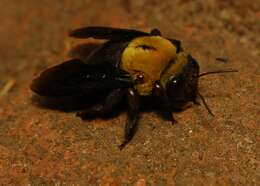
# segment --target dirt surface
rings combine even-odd
[[[0,185],[104,185],[108,186],[131,185],[141,186],[148,185],[162,186],[167,185],[242,185],[260,185],[259,151],[259,122],[260,44],[260,0],[251,1],[245,0],[200,0],[196,1],[186,0],[138,0],[134,1],[128,0],[84,0],[70,1],[32,0],[18,1],[0,0],[0,17],[1,21],[0,36]],[[212,118],[203,106],[194,106],[184,111],[175,114],[179,124],[173,126],[153,112],[147,112],[142,114],[138,131],[129,145],[121,151],[117,148],[122,140],[126,116],[124,112],[110,119],[97,119],[90,121],[83,121],[73,113],[38,106],[33,100],[33,95],[28,86],[35,75],[46,68],[70,58],[68,54],[71,49],[81,43],[91,41],[70,39],[67,35],[68,31],[74,28],[97,25],[131,28],[148,31],[152,28],[159,28],[163,34],[181,40],[185,49],[190,52],[199,62],[202,71],[233,68],[238,69],[239,73],[216,75],[200,79],[200,91],[204,96],[216,116]],[[218,61],[214,58],[225,58],[227,61]]]

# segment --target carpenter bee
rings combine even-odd
[[[39,77],[33,80],[31,86],[31,90],[42,96],[51,97],[59,97],[79,95],[94,96],[102,91],[107,93],[102,104],[97,104],[76,114],[83,119],[101,116],[112,111],[125,99],[128,104],[128,115],[125,127],[125,134],[123,142],[119,147],[121,149],[133,138],[138,121],[140,109],[140,100],[146,97],[150,97],[160,104],[161,108],[172,122],[176,122],[172,114],[173,109],[183,109],[188,102],[196,102],[198,96],[202,101],[209,113],[213,115],[202,96],[198,90],[198,78],[212,73],[235,72],[231,70],[210,72],[199,74],[199,66],[196,60],[182,49],[180,40],[161,37],[160,30],[154,29],[149,33],[135,30],[104,27],[85,27],[70,31],[69,36],[76,38],[90,38],[107,40],[101,46],[92,51],[84,61],[79,59],[73,59],[48,69],[41,73]]]

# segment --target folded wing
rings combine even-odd
[[[43,96],[52,97],[58,97],[80,95],[85,95],[93,94],[107,90],[112,90],[116,88],[122,88],[131,86],[134,83],[131,77],[128,73],[124,71],[109,65],[105,66],[100,66],[88,65],[77,59],[73,59],[63,63],[50,68],[41,73],[40,76],[33,80],[31,85],[31,89],[36,93]]]
[[[130,40],[137,37],[144,36],[149,36],[150,34],[148,33],[130,29],[124,29],[108,27],[103,27],[97,26],[99,27],[85,27],[77,29],[74,30],[69,33],[69,36],[76,38],[93,38],[97,39],[116,40]]]

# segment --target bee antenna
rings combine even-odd
[[[213,113],[207,104],[204,98],[199,92],[198,90],[197,92],[198,96],[199,96],[203,103],[203,104],[207,110],[209,114],[213,116],[214,118],[214,114]]]
[[[198,78],[204,76],[212,74],[226,73],[237,72],[238,72],[238,70],[234,70],[232,69],[230,70],[225,70],[213,71],[202,73],[197,76]]]

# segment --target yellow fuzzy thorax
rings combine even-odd
[[[171,60],[176,58],[176,48],[170,41],[159,36],[147,36],[143,37],[139,37],[131,41],[122,54],[121,69],[122,69],[130,73],[132,77],[136,80],[138,75],[143,75],[143,82],[137,83],[135,87],[140,95],[144,95],[143,96],[151,94],[153,87],[155,81],[160,79],[161,74],[167,66]]]
[[[185,52],[181,52],[179,53],[178,53],[176,58],[175,61],[170,64],[169,65],[165,70],[161,76],[160,81],[164,88],[165,86],[166,88],[166,84],[170,77],[177,74],[181,73],[185,65],[187,65],[188,61],[188,54]]]

